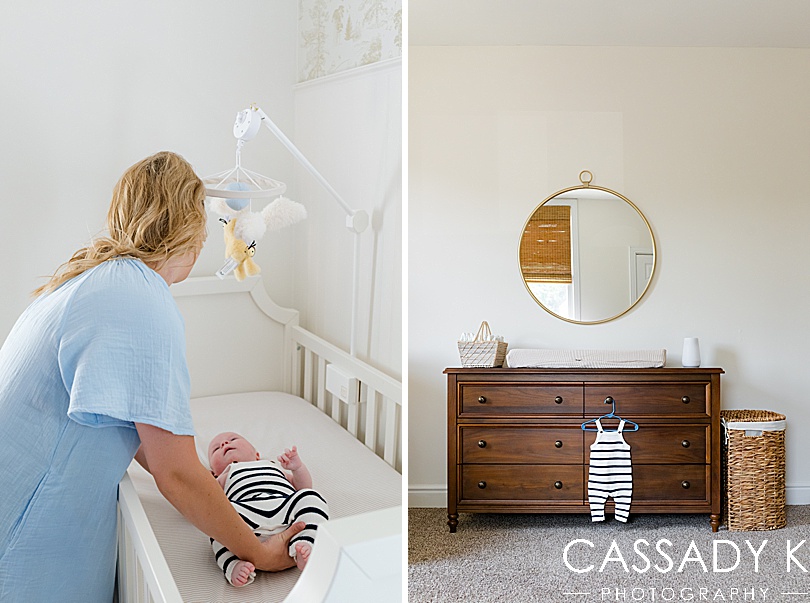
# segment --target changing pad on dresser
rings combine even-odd
[[[506,366],[513,368],[659,368],[666,366],[666,349],[638,350],[598,350],[556,349],[513,349],[508,352],[506,359]]]

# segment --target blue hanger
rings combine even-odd
[[[605,404],[612,404],[612,408],[611,412],[603,415],[595,419],[588,420],[581,424],[581,429],[585,431],[597,431],[599,429],[587,427],[590,424],[595,424],[597,420],[609,418],[614,418],[625,421],[625,426],[624,430],[629,431],[637,431],[639,427],[637,423],[626,419],[624,419],[615,413],[616,407],[616,403],[613,397],[609,396],[604,401]],[[630,424],[630,428],[626,426]]]

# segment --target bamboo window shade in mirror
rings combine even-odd
[[[527,222],[520,247],[520,259],[521,269],[526,280],[531,282],[572,283],[571,244],[571,208],[567,206],[543,206],[538,209]]]
[[[593,185],[591,172],[585,170],[580,173],[580,184],[559,191],[549,196],[531,212],[521,233],[518,253],[521,275],[528,292],[542,308],[557,318],[576,324],[598,324],[618,318],[634,307],[649,289],[656,263],[656,246],[651,226],[638,207],[625,196],[613,190]]]

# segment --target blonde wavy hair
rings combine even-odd
[[[156,270],[160,269],[170,257],[200,250],[206,236],[205,191],[203,183],[186,160],[175,153],[164,151],[155,154],[131,166],[122,176],[114,188],[111,204],[107,216],[107,235],[93,240],[88,246],[76,251],[68,261],[60,266],[48,282],[34,291],[34,297],[52,291],[68,280],[116,256],[137,258]]]

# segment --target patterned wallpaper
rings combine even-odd
[[[300,0],[299,21],[298,80],[302,82],[380,61],[402,57],[402,0]]]

